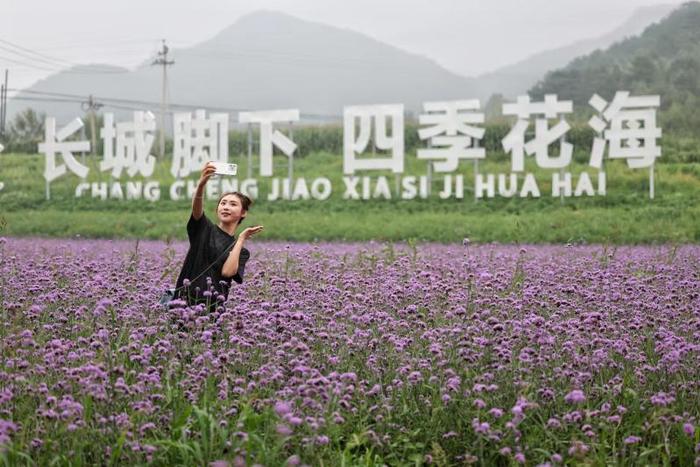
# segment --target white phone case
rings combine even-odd
[[[211,162],[215,167],[215,174],[220,175],[237,175],[237,164],[220,162]]]

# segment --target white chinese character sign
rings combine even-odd
[[[260,175],[263,177],[269,177],[273,175],[273,146],[282,151],[291,161],[294,153],[297,147],[295,143],[280,131],[273,128],[274,123],[287,122],[295,122],[299,120],[299,111],[295,109],[288,110],[280,110],[249,112],[240,112],[239,117],[240,123],[258,124],[260,127]]]
[[[569,165],[573,151],[573,145],[562,141],[559,156],[553,158],[549,154],[549,146],[562,137],[570,128],[569,124],[563,119],[563,114],[572,112],[573,106],[571,101],[558,101],[557,95],[546,95],[543,102],[531,102],[529,96],[519,96],[517,102],[503,104],[503,115],[512,115],[517,116],[517,122],[502,142],[504,150],[512,154],[512,171],[521,173],[524,169],[524,152],[528,155],[535,154],[537,165],[542,168],[563,168]],[[535,137],[529,141],[525,142],[525,135],[530,123],[530,119],[533,115],[538,117],[535,120]],[[557,123],[550,127],[548,122],[553,119],[560,119]]]
[[[352,106],[344,108],[343,159],[343,172],[347,175],[352,175],[359,170],[390,170],[394,173],[404,173],[404,113],[403,105],[376,105],[374,106]],[[371,140],[377,149],[389,151],[389,155],[385,156],[361,158],[357,157],[366,151]]]
[[[66,140],[83,127],[83,122],[78,117],[56,132],[56,118],[49,117],[45,119],[45,141],[39,144],[38,148],[38,152],[45,155],[45,164],[44,177],[46,181],[46,198],[50,199],[50,183],[63,175],[69,170],[76,175],[82,178],[87,176],[89,169],[75,159],[74,152],[87,152],[91,149],[89,141],[82,141]],[[57,158],[59,153],[63,160],[62,164],[57,163]]]
[[[650,198],[654,197],[654,163],[662,154],[658,141],[663,132],[657,125],[658,95],[635,96],[620,90],[608,101],[594,93],[588,104],[598,113],[587,122],[594,131],[588,167],[597,170],[592,178],[587,169],[575,174],[570,170],[575,147],[565,139],[571,125],[566,120],[573,112],[573,102],[551,94],[535,100],[525,95],[503,105],[503,115],[513,118],[513,124],[499,144],[510,158],[510,171],[503,173],[479,173],[478,162],[487,159],[487,149],[480,143],[486,136],[485,117],[478,99],[462,99],[424,102],[418,118],[417,136],[421,142],[414,157],[427,163],[426,175],[405,175],[404,104],[347,106],[343,110],[342,199],[410,199],[431,197],[432,171],[442,175],[440,199],[463,199],[465,191],[472,190],[475,199],[496,197],[541,197],[540,188],[533,172],[526,169],[533,166],[551,171],[551,195],[563,199],[570,196],[602,196],[606,194],[605,159],[624,159],[630,169],[650,169]],[[136,111],[124,121],[116,122],[113,114],[106,113],[100,134],[103,141],[102,160],[92,166],[111,175],[112,182],[88,182],[84,154],[90,150],[90,142],[81,139],[82,120],[76,119],[58,129],[55,118],[46,118],[45,139],[37,148],[45,157],[46,196],[50,197],[50,183],[69,172],[83,179],[74,191],[77,198],[88,192],[95,198],[127,200],[136,199],[159,200],[161,193],[160,181],[147,180],[154,175],[156,159],[151,153],[156,131],[156,120],[151,112]],[[249,126],[247,178],[223,177],[208,185],[206,196],[215,199],[219,192],[240,190],[257,198],[259,185],[253,176],[252,129],[259,130],[259,177],[269,178],[267,200],[326,200],[332,195],[333,187],[329,177],[318,177],[311,181],[293,177],[293,160],[298,148],[290,126],[301,119],[299,109],[240,111],[237,122]],[[200,110],[174,114],[173,151],[170,173],[176,180],[167,190],[173,200],[188,199],[196,189],[196,176],[206,161],[229,162],[229,113],[208,113]],[[274,149],[287,156],[287,177],[274,177]],[[473,185],[465,178],[465,161],[473,161]],[[382,171],[394,173],[397,181],[393,190]],[[82,164],[75,156],[82,152]]]
[[[485,130],[474,125],[484,123],[485,117],[482,112],[478,112],[480,105],[479,100],[469,100],[467,101],[433,102],[424,103],[423,107],[424,113],[419,116],[419,122],[422,127],[418,132],[420,139],[430,141],[431,147],[427,149],[418,149],[417,158],[432,161],[436,172],[454,172],[457,168],[460,159],[464,160],[485,159],[485,148],[475,147],[474,143],[483,138]]]
[[[155,157],[150,153],[155,137],[156,124],[154,115],[150,112],[135,111],[133,115],[133,120],[114,124],[113,114],[106,113],[104,117],[104,125],[100,132],[103,140],[104,158],[100,165],[100,171],[111,170],[113,178],[120,178],[124,169],[131,178],[138,173],[145,177],[151,176],[155,166]]]
[[[655,141],[662,136],[662,130],[656,125],[656,110],[660,105],[660,96],[652,95],[631,97],[627,91],[618,91],[610,104],[595,93],[589,101],[590,105],[598,111],[599,115],[594,116],[589,120],[589,124],[598,134],[593,143],[590,160],[591,166],[601,169],[607,142],[609,159],[625,159],[630,168],[650,168],[650,197],[654,198],[653,167],[656,158],[661,157],[661,149]]]
[[[228,162],[228,139],[229,117],[228,113],[214,113],[207,118],[206,111],[200,109],[195,112],[194,119],[191,113],[178,113],[174,115],[173,158],[171,169],[172,176],[179,178],[187,176],[194,172],[198,173],[206,161]]]

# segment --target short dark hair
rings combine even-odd
[[[218,200],[217,205],[219,204],[224,197],[230,195],[234,195],[238,197],[243,207],[243,209],[247,211],[253,203],[253,200],[248,196],[240,192],[236,191],[226,192],[221,194]]]

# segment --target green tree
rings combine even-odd
[[[44,133],[44,127],[46,116],[45,114],[39,114],[31,108],[27,108],[17,114],[9,126],[7,134],[8,151],[32,153],[36,152],[38,144],[43,141]]]

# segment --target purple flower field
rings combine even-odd
[[[700,465],[700,246],[655,246],[643,247],[458,245],[404,244],[293,244],[253,242],[244,284],[232,289],[228,302],[209,315],[177,304],[168,311],[158,302],[162,289],[173,285],[187,246],[183,243],[88,240],[0,239],[0,460],[11,465],[249,465],[496,465],[647,464]]]

